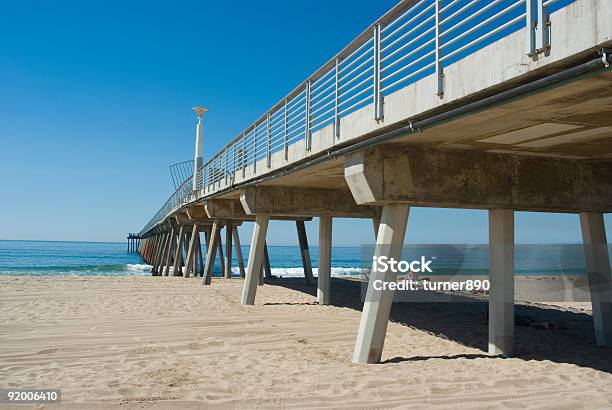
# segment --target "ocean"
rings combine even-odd
[[[123,275],[150,275],[150,266],[145,264],[137,253],[128,253],[126,243],[42,241],[22,241],[0,240],[0,275],[38,275],[42,276],[63,275],[98,275],[102,276]],[[585,272],[584,250],[581,244],[517,245],[515,253],[516,273],[520,275],[579,275]],[[441,274],[482,275],[487,273],[488,257],[487,246],[464,244],[460,245],[407,245],[401,258],[408,261],[424,258],[432,261],[433,274]],[[368,272],[372,261],[373,249],[372,245],[349,247],[334,247],[332,253],[332,276],[358,275]],[[298,246],[269,246],[270,263],[273,275],[281,277],[303,276],[302,263]],[[315,276],[318,258],[318,249],[313,245],[310,249],[312,264]],[[218,262],[215,268],[215,275],[220,277],[221,271]],[[247,259],[249,247],[243,246],[243,255]],[[234,252],[233,273],[238,273]]]

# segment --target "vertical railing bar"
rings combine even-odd
[[[235,180],[236,164],[236,143],[239,141],[235,141],[232,146],[233,147],[232,154],[232,161],[231,174],[231,178],[232,184],[233,184]]]
[[[440,56],[441,39],[440,10],[440,0],[435,0],[435,68],[437,79],[437,94],[441,99],[444,93],[443,84],[443,73],[441,65]]]
[[[339,104],[339,83],[340,79],[339,72],[339,58],[335,58],[335,71],[334,75],[335,79],[334,96],[334,135],[336,139],[340,139]]]
[[[288,114],[287,110],[288,106],[288,102],[286,98],[284,101],[284,116],[283,120],[284,136],[284,150],[285,160],[288,160]]]
[[[305,116],[305,143],[306,151],[311,151],[311,143],[310,122],[311,88],[311,81],[307,79],[306,84],[306,93]]]
[[[225,175],[225,185],[227,185],[227,183],[229,176],[229,172],[227,168],[227,167],[229,163],[228,156],[229,158],[229,148],[231,147],[228,147],[225,151],[225,164],[223,168],[223,172]]]
[[[246,133],[242,135],[242,153],[241,158],[242,174],[242,178],[245,178],[246,166],[246,160],[247,156],[246,151]]]
[[[546,56],[549,54],[550,48],[549,23],[550,24],[548,13],[546,8],[544,4],[544,0],[537,0],[537,29],[536,48],[538,52],[544,52]]]
[[[254,142],[253,147],[254,151],[253,156],[253,172],[256,173],[257,152],[257,144],[258,140],[257,129],[257,124],[255,124],[254,129]]]
[[[268,112],[266,121],[267,125],[267,131],[266,129],[267,137],[266,151],[267,163],[267,167],[270,168],[271,166],[271,137],[270,133],[271,129],[271,123],[270,125],[271,117],[270,112]]]
[[[383,119],[381,95],[380,66],[380,59],[381,55],[380,51],[381,39],[381,28],[380,24],[375,24],[373,31],[373,39],[374,43],[373,48],[373,78],[374,118],[377,122]]]
[[[536,29],[537,25],[534,0],[526,0],[526,35],[528,56],[534,56],[537,54],[536,49],[537,49],[536,42]]]

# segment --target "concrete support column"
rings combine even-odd
[[[221,236],[222,225],[220,225],[218,230],[217,231],[217,238],[216,240],[218,248],[219,263],[221,268],[221,273],[224,274],[226,270],[225,269],[225,261],[223,247]]]
[[[178,276],[182,273],[180,272],[182,263],[182,245],[184,234],[184,227],[180,225],[178,236],[177,243],[175,251],[174,260],[173,272],[173,276]]]
[[[225,257],[225,271],[224,273],[226,278],[231,278],[232,260],[232,245],[233,225],[231,221],[226,224],[226,229],[225,244],[226,248]]]
[[[220,226],[219,222],[214,221],[212,225],[211,230],[208,236],[207,253],[205,264],[204,273],[204,278],[203,285],[210,285],[212,280],[217,248],[217,242],[219,238],[219,234]]]
[[[319,259],[318,276],[317,299],[320,305],[326,305],[330,303],[331,277],[331,262],[332,240],[332,218],[327,216],[318,218],[320,222],[319,233]]]
[[[168,277],[171,262],[172,254],[173,249],[174,251],[174,246],[176,242],[176,236],[175,231],[173,226],[169,235],[169,240],[167,246],[165,265],[163,270],[163,274]]]
[[[197,273],[197,269],[195,266],[195,256],[197,240],[196,236],[198,235],[198,225],[194,223],[192,230],[191,236],[189,242],[188,251],[187,251],[185,267],[183,275],[186,279],[190,276],[190,272],[193,267],[194,273]]]
[[[158,252],[154,262],[153,268],[153,272],[154,276],[160,276],[162,272],[162,265],[164,257],[169,233],[163,233],[161,236],[161,240],[159,246]]]
[[[194,273],[197,278],[198,276],[202,276],[204,271],[204,265],[202,251],[200,236],[200,234],[198,231],[197,240],[197,249],[199,264],[198,270]]]
[[[239,237],[238,226],[233,226],[232,232],[233,236],[233,240],[236,256],[237,261],[241,278],[245,278],[246,274],[245,270],[244,263],[241,246]]]
[[[384,288],[374,289],[375,281],[391,282],[396,280],[397,272],[381,272],[377,270],[377,265],[373,264],[356,341],[353,362],[358,363],[378,363],[381,358],[391,307],[395,291]],[[375,251],[375,256],[379,257],[384,256],[400,260],[409,212],[409,206],[404,204],[385,204],[383,208],[377,239]]]
[[[160,236],[159,234],[155,236],[155,243],[150,263],[152,265],[151,272],[153,276],[156,276],[156,262],[158,254],[159,248],[160,250]]]
[[[246,276],[241,299],[241,303],[247,305],[253,305],[255,300],[256,292],[259,278],[258,277],[261,271],[264,257],[264,251],[267,229],[269,221],[269,215],[257,215],[255,221],[247,268]]]
[[[313,278],[311,261],[310,256],[308,241],[304,221],[296,221],[296,226],[298,237],[301,256],[304,272],[306,283],[310,285],[314,282]]]
[[[596,342],[598,346],[612,347],[612,277],[603,214],[596,212],[581,212],[580,217],[588,279],[591,299]]]
[[[489,353],[498,355],[511,356],[513,352],[514,324],[514,211],[510,209],[490,209],[489,214],[489,278],[490,282],[489,301],[489,326],[488,349]]]

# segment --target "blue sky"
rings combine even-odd
[[[151,1],[109,2],[27,1],[5,2],[0,15],[0,197],[0,239],[24,239],[121,241],[128,231],[138,231],[158,209],[173,190],[168,165],[193,157],[194,115],[189,109],[196,104],[211,108],[205,119],[205,151],[207,156],[216,151],[355,37],[373,20],[395,4],[395,0],[310,0],[243,2],[163,2]],[[412,209],[407,241],[426,243],[481,243],[487,241],[487,217],[485,211],[426,209]],[[579,242],[580,233],[577,215],[517,214],[517,242]],[[334,223],[334,243],[342,246],[372,241],[371,221],[341,220]],[[269,234],[269,244],[296,244],[293,224],[273,222]],[[317,234],[315,221],[308,224],[313,245]],[[250,234],[250,226],[243,227],[243,235]]]

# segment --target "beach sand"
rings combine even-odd
[[[589,305],[565,304],[564,308],[541,305],[518,305],[517,312],[535,320],[550,320],[559,326],[550,330],[528,325],[516,327],[516,358],[504,359],[486,354],[487,334],[486,303],[402,303],[394,304],[381,365],[360,365],[350,363],[361,309],[358,282],[334,278],[332,285],[332,307],[315,304],[315,288],[306,286],[301,279],[276,280],[258,289],[256,306],[240,306],[241,279],[216,279],[210,287],[203,287],[199,278],[131,277],[0,277],[0,308],[3,314],[0,335],[0,388],[61,388],[64,408],[256,408],[553,408],[557,409],[612,408],[612,349],[595,348]]]

